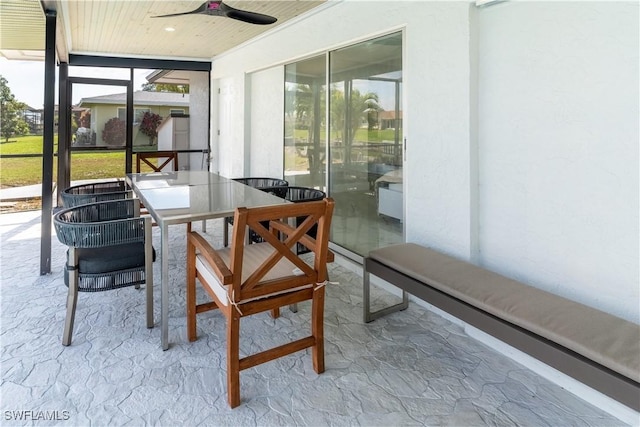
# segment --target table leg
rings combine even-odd
[[[163,223],[161,230],[161,265],[162,269],[161,274],[161,337],[162,349],[166,351],[169,347],[168,338],[168,311],[169,297],[168,292],[169,272],[168,274],[169,252],[168,248],[169,244],[168,226]]]

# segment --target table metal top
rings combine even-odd
[[[183,223],[207,219],[232,216],[237,207],[257,207],[277,205],[288,202],[283,199],[213,173],[202,171],[180,171],[144,174],[127,174],[127,180],[157,223],[161,225],[167,225]]]

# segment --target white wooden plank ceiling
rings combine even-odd
[[[58,15],[58,35],[57,50],[59,55],[64,56],[69,53],[80,54],[167,59],[209,59],[323,4],[327,0],[229,0],[224,3],[236,8],[274,16],[279,20],[271,25],[255,25],[224,17],[200,15],[188,15],[166,18],[152,18],[152,16],[194,10],[202,4],[203,0],[64,0],[44,1],[44,6],[56,10]],[[0,25],[2,29],[0,44],[1,50],[44,49],[44,14],[39,0],[1,0],[0,5]],[[172,32],[166,31],[167,26],[173,28]]]

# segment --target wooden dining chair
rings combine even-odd
[[[160,172],[172,162],[173,171],[179,171],[178,158],[178,153],[171,151],[156,151],[154,152],[140,152],[136,153],[136,172],[140,173],[143,164],[151,168],[155,172]],[[153,161],[157,159],[157,163]]]
[[[172,162],[173,171],[179,171],[178,157],[178,153],[171,151],[153,151],[151,152],[140,152],[136,153],[136,173],[141,173],[143,164],[151,168],[153,172],[160,172]],[[141,215],[147,215],[150,213],[141,202]],[[157,225],[154,220],[152,223],[153,227]]]
[[[307,348],[311,348],[312,363],[316,374],[324,372],[324,343],[323,330],[325,283],[327,279],[326,263],[329,256],[328,241],[334,203],[330,197],[319,201],[255,208],[239,208],[235,210],[233,233],[230,247],[215,250],[200,233],[187,229],[187,321],[188,337],[190,341],[196,340],[196,314],[218,308],[226,318],[227,356],[227,385],[228,403],[232,409],[240,404],[240,371],[244,370]],[[311,335],[252,355],[240,357],[239,351],[240,323],[241,318],[297,303],[311,299]],[[296,252],[296,243],[302,243],[314,253],[309,265]],[[263,243],[245,244],[245,232],[250,227],[264,239]],[[196,282],[200,283],[212,301],[196,304]],[[306,215],[306,220],[298,226],[289,224],[288,218],[296,218]],[[317,224],[317,232],[315,240],[307,235],[308,230]],[[267,220],[268,228],[263,225]]]

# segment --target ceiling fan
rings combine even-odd
[[[264,25],[272,24],[277,21],[277,18],[268,15],[237,9],[227,5],[218,0],[216,1],[207,1],[196,9],[191,11],[157,16],[153,18],[162,17],[168,17],[191,14],[203,14],[213,16],[220,16],[234,19],[253,24]]]

